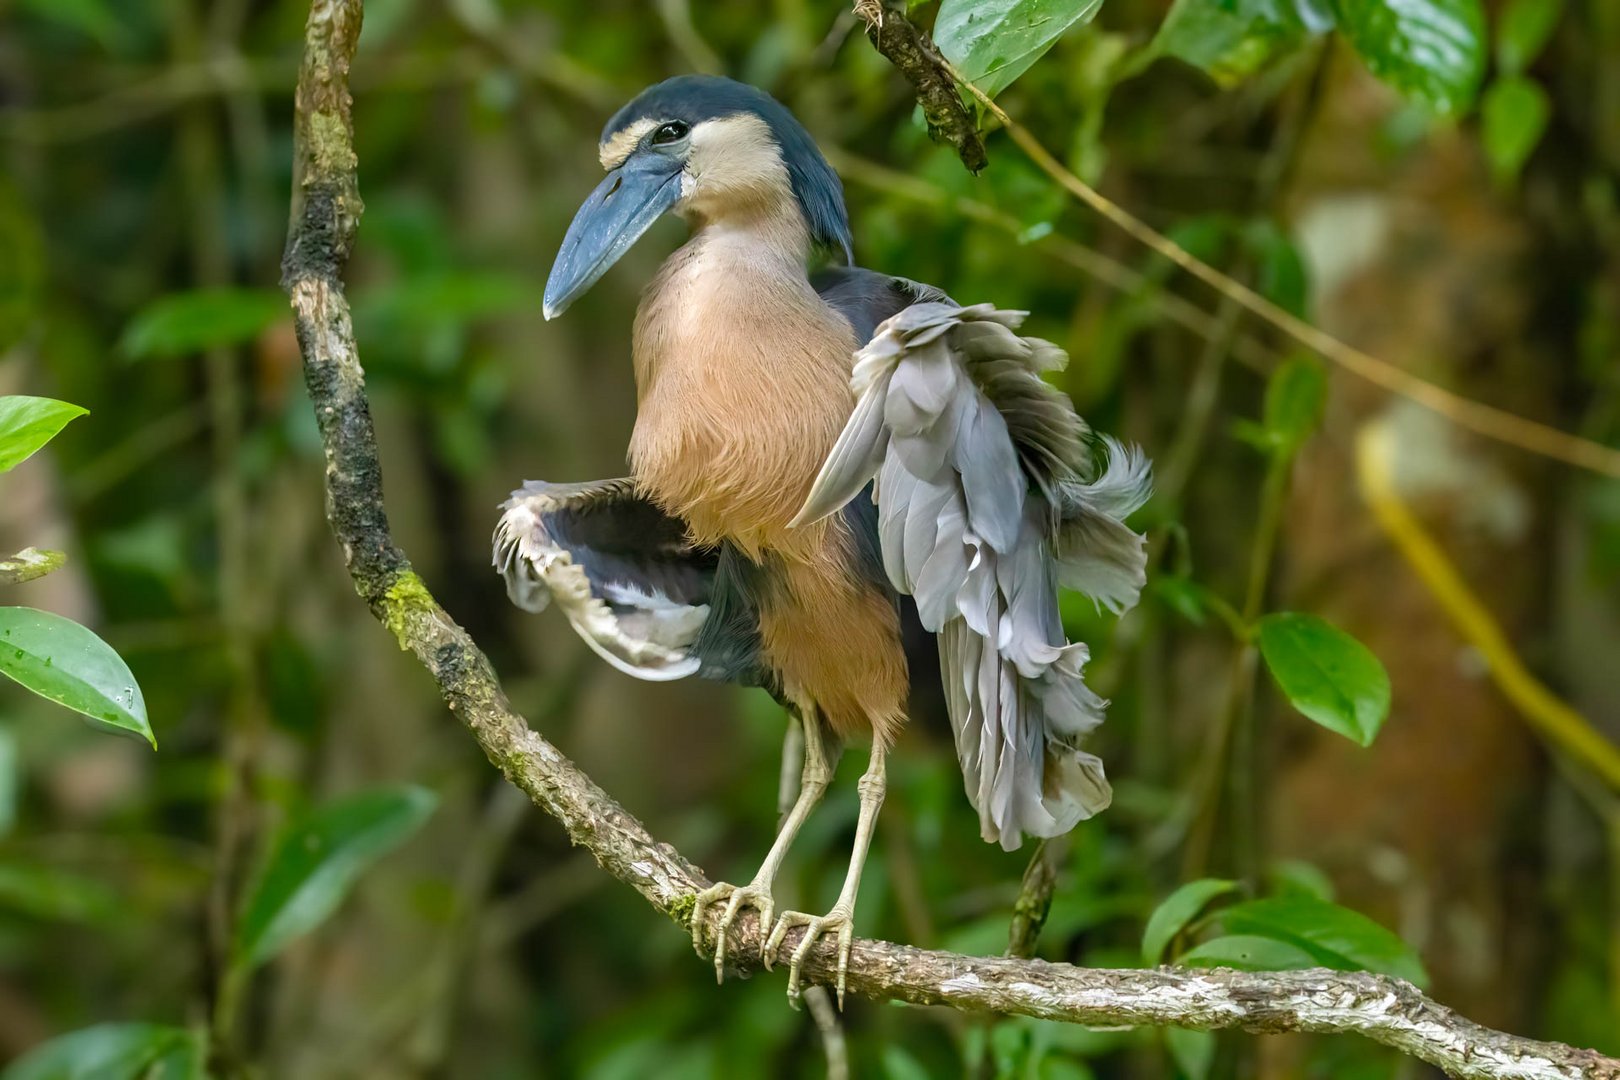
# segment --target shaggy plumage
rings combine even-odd
[[[572,224],[547,289],[547,315],[563,311],[666,208],[692,224],[692,238],[667,260],[638,306],[633,341],[639,412],[629,451],[632,478],[592,485],[529,485],[508,503],[497,534],[496,559],[518,604],[538,610],[549,590],[581,635],[618,668],[647,679],[696,674],[768,687],[803,721],[807,749],[800,795],[753,882],[718,885],[699,898],[692,919],[699,948],[706,906],[724,901],[716,972],[728,927],[745,904],[772,918],[771,884],[792,839],[827,785],[842,741],[860,735],[873,740],[849,873],[837,904],[824,917],[782,912],[766,942],[768,964],[791,926],[809,928],[792,956],[791,995],[805,954],[819,935],[836,931],[846,964],[854,900],[883,789],[884,756],[903,723],[913,681],[937,669],[964,776],[985,839],[1013,849],[1024,835],[1055,836],[1109,804],[1102,762],[1081,745],[1102,718],[1105,703],[1084,684],[1087,646],[1065,640],[1057,588],[1076,588],[1115,613],[1134,605],[1144,581],[1143,539],[1123,522],[1148,496],[1151,474],[1141,453],[1091,434],[1066,397],[1041,378],[1068,361],[1057,345],[1016,334],[1024,314],[955,304],[941,290],[850,266],[807,272],[820,253],[849,250],[841,187],[803,128],[767,94],[726,80],[686,76],[652,87],[608,122],[599,152],[608,175]],[[908,663],[907,642],[930,644],[937,656]]]

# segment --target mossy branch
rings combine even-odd
[[[422,662],[448,704],[504,776],[551,816],[613,876],[632,887],[683,929],[697,891],[710,884],[702,872],[636,820],[511,708],[486,656],[440,606],[392,538],[383,502],[379,456],[349,311],[341,281],[360,216],[347,78],[361,24],[362,0],[314,0],[297,96],[294,212],[283,270],[326,457],[327,514],[357,591],[398,642]],[[1473,1024],[1431,1001],[1406,982],[1379,975],[1322,970],[1276,972],[1086,969],[1028,959],[974,957],[859,939],[850,961],[848,990],[864,997],[1105,1026],[1140,1025],[1356,1033],[1421,1058],[1457,1077],[1620,1080],[1620,1063],[1585,1050],[1508,1036]],[[729,965],[744,971],[759,967],[760,925],[750,910],[731,933]],[[804,969],[807,980],[825,983],[833,973],[835,945],[829,940],[813,951]]]
[[[948,66],[929,35],[908,18],[906,0],[857,0],[853,8],[866,24],[868,36],[877,50],[891,62],[912,85],[931,134],[948,142],[955,148],[965,167],[976,174],[987,165],[986,149],[975,119],[966,107]]]

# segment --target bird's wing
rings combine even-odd
[[[504,504],[494,538],[494,564],[505,578],[510,599],[525,610],[539,612],[555,599],[575,630],[597,652],[623,672],[648,680],[670,680],[698,672],[703,663],[693,647],[708,617],[718,558],[714,552],[690,544],[684,523],[668,515],[638,494],[630,478],[577,484],[528,483]]]
[[[1087,647],[1064,638],[1057,603],[1058,584],[1077,588],[1117,613],[1134,603],[1145,580],[1144,541],[1121,520],[1145,501],[1150,488],[1150,469],[1140,453],[1103,438],[1108,465],[1093,478],[1089,432],[1065,396],[1042,381],[1039,373],[1064,366],[1066,354],[1048,342],[1016,335],[1024,314],[928,299],[889,317],[857,355],[852,380],[856,405],[796,520],[803,524],[839,510],[874,479],[883,565],[893,587],[914,597],[923,626],[937,635],[945,691],[969,797],[980,814],[982,835],[1011,849],[1024,834],[1053,837],[1107,806],[1112,794],[1099,759],[1079,749],[1080,740],[1100,722],[1105,704],[1082,680]]]

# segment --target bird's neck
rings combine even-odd
[[[645,489],[665,508],[685,518],[702,541],[729,540],[753,552],[804,542],[786,530],[851,409],[849,379],[855,342],[850,324],[821,300],[806,276],[808,234],[797,209],[763,205],[710,216],[688,211],[697,228],[691,240],[668,259],[642,300],[636,321],[634,351],[639,407],[631,448],[631,468]]]

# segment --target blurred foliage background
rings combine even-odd
[[[1297,350],[1080,209],[998,133],[977,179],[925,135],[908,89],[837,0],[370,0],[354,78],[364,218],[350,284],[397,535],[439,597],[494,657],[519,708],[652,828],[719,878],[746,880],[773,829],[783,716],[765,695],[700,684],[641,686],[598,663],[560,620],[511,609],[487,558],[495,506],[519,480],[618,476],[634,410],[628,338],[638,290],[683,232],[667,221],[559,323],[541,321],[540,287],[569,217],[598,174],[594,141],[605,118],[644,84],[689,69],[724,72],[768,88],[797,111],[844,174],[860,262],[1033,314],[1027,327],[1072,353],[1062,384],[1093,424],[1143,444],[1157,461],[1160,493],[1146,512],[1154,579],[1143,605],[1117,623],[1076,604],[1065,616],[1094,649],[1093,683],[1115,702],[1098,744],[1117,786],[1116,806],[1049,853],[1061,870],[1039,955],[1093,965],[1140,965],[1143,924],[1160,900],[1189,879],[1235,876],[1272,895],[1332,898],[1397,932],[1427,968],[1434,996],[1483,1023],[1620,1052],[1620,804],[1598,761],[1556,746],[1493,680],[1505,658],[1534,672],[1598,732],[1620,739],[1620,484],[1487,441],[1330,367],[1319,430],[1279,467],[1263,426],[1267,375]],[[355,600],[322,517],[321,455],[277,278],[290,186],[292,92],[307,5],[293,0],[0,0],[0,393],[58,397],[90,409],[42,454],[0,479],[0,554],[38,543],[68,551],[69,567],[2,597],[89,623],[125,656],[143,688],[159,750],[97,732],[0,682],[0,1060],[64,1032],[112,1020],[218,1030],[221,990],[231,997],[231,1057],[271,1076],[823,1076],[817,1029],[784,1004],[780,976],[715,985],[685,940],[502,783],[414,666]],[[1346,340],[1457,392],[1613,445],[1620,434],[1620,7],[1599,0],[1424,0],[1444,17],[1407,68],[1374,39],[1380,0],[1108,0],[999,98],[1075,171],[1191,250]],[[1413,1077],[1423,1068],[1351,1039],[1202,1040],[978,1018],[853,1000],[843,1020],[856,1075]],[[857,917],[861,933],[973,952],[1000,952],[1027,855],[979,842],[947,730],[919,722],[901,742]],[[423,820],[326,921],[229,989],[234,915],[273,848],[318,806],[395,792]],[[1366,749],[1295,714],[1253,663],[1222,622],[1257,583],[1263,608],[1317,613],[1364,641],[1388,669],[1394,702],[1380,738]],[[1495,652],[1462,634],[1361,500],[1354,447],[1370,423],[1388,438],[1398,494],[1505,636]],[[858,753],[794,850],[778,899],[817,910],[835,895],[853,823]]]

